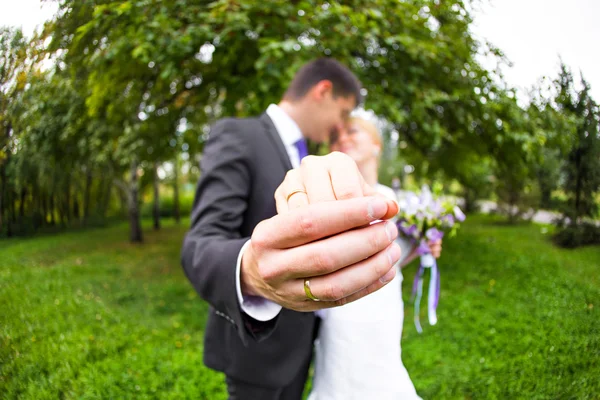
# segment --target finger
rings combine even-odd
[[[300,209],[292,210],[285,214],[277,215],[258,224],[253,233],[252,238],[253,245],[259,248],[270,249],[284,249],[301,245],[366,225],[375,220],[381,219],[388,211],[388,204],[383,199],[376,197],[363,197],[361,198],[312,204]]]
[[[385,199],[388,204],[388,212],[381,218],[385,220],[392,218],[397,215],[399,211],[399,207],[397,202],[390,199],[386,196],[376,191],[377,190],[363,180],[365,179],[361,175],[361,185],[364,196],[378,196]]]
[[[396,268],[392,267],[385,275],[370,285],[363,289],[349,296],[334,302],[335,306],[342,306],[346,304],[350,303],[359,299],[373,293],[389,283],[395,278],[396,274]]]
[[[388,206],[388,210],[386,214],[381,218],[385,220],[393,218],[394,217],[398,214],[399,210],[399,206],[397,202],[386,198],[386,201]]]
[[[388,222],[374,224],[363,228],[348,231],[298,247],[279,252],[273,260],[273,265],[281,265],[287,260],[288,264],[285,271],[273,271],[276,279],[285,280],[320,276],[328,274],[362,261],[378,253],[388,247],[397,237],[398,231],[394,223]]]
[[[289,208],[288,207],[288,203],[286,198],[283,194],[281,186],[277,188],[277,189],[274,196],[276,204],[276,209],[278,214],[282,214],[288,212]]]
[[[320,202],[336,200],[332,185],[333,185],[327,165],[319,158],[310,156],[303,158],[300,170],[301,176],[305,186],[308,198],[308,202],[312,204]]]
[[[329,302],[335,302],[348,297],[374,284],[388,273],[395,263],[400,258],[401,252],[400,247],[395,243],[391,243],[388,247],[374,256],[353,265],[330,274],[309,279],[310,283],[311,293],[317,298],[322,301]],[[304,290],[304,279],[299,279],[290,283],[294,282],[296,295],[297,299],[306,299],[306,294]]]
[[[297,168],[292,170],[288,171],[282,185],[282,192],[285,197],[287,204],[288,211],[303,207],[309,204],[305,186],[304,185],[301,173]]]
[[[299,302],[295,308],[298,311],[307,312],[311,312],[322,309],[338,307],[355,301],[375,292],[388,284],[395,278],[396,272],[396,267],[389,269],[385,279],[383,277],[365,288],[351,295],[336,301],[305,301]]]
[[[329,155],[327,161],[329,164],[329,173],[331,177],[331,182],[336,199],[342,200],[360,197],[363,197],[363,178],[359,171],[355,161],[348,156],[338,152],[334,152]]]

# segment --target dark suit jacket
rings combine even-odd
[[[191,228],[185,239],[182,252],[182,263],[187,276],[202,298],[211,304],[211,308],[205,334],[204,361],[206,365],[236,379],[268,387],[282,387],[290,383],[310,362],[315,321],[314,313],[302,313],[283,309],[274,321],[265,324],[254,320],[241,311],[236,294],[235,273],[237,257],[242,246],[249,239],[257,223],[276,215],[274,192],[292,167],[284,145],[270,118],[264,113],[260,118],[220,120],[212,127],[201,162],[202,175],[197,187],[192,215]]]

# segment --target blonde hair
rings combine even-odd
[[[383,143],[381,135],[377,127],[371,122],[367,120],[360,117],[351,117],[349,121],[350,124],[356,124],[370,135],[374,143],[378,145],[383,149]]]

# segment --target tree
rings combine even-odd
[[[572,226],[580,223],[582,218],[595,216],[598,209],[598,203],[596,199],[596,195],[600,188],[600,134],[599,129],[600,119],[598,105],[590,96],[590,85],[582,76],[581,81],[582,88],[578,93],[577,99],[574,105],[573,112],[579,120],[571,149],[568,154],[565,166],[566,181],[565,186],[569,198],[568,202],[567,215],[570,219]]]
[[[352,67],[369,89],[368,106],[390,121],[413,148],[434,159],[441,148],[478,139],[474,124],[483,114],[483,103],[492,93],[492,81],[474,59],[479,47],[469,32],[470,17],[464,1],[434,3],[423,1],[403,2],[380,0],[320,3],[312,1],[291,2],[219,1],[209,2],[171,1],[82,2],[69,0],[61,2],[58,16],[45,32],[52,40],[49,51],[58,54],[73,74],[85,74],[88,94],[86,104],[90,118],[106,120],[114,128],[108,131],[104,140],[120,170],[130,167],[127,180],[117,184],[128,193],[130,213],[139,215],[135,171],[143,163],[172,161],[185,145],[192,153],[200,150],[205,137],[205,125],[224,115],[245,116],[262,112],[269,104],[278,100],[298,67],[309,59],[331,55]],[[177,127],[185,120],[185,135],[178,135]],[[140,230],[131,237],[142,240]]]
[[[7,227],[7,235],[11,236],[11,220],[9,216],[10,210],[15,215],[14,205],[16,198],[16,194],[10,183],[7,171],[10,163],[13,150],[13,124],[9,112],[10,98],[23,89],[25,84],[24,77],[26,65],[25,61],[27,53],[27,41],[20,29],[15,29],[0,27],[0,154],[0,234],[5,223]]]

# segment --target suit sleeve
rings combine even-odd
[[[275,321],[263,324],[250,318],[241,311],[236,292],[236,265],[238,255],[243,245],[250,238],[241,236],[240,231],[248,204],[252,182],[250,143],[245,143],[246,137],[241,133],[236,120],[221,120],[215,124],[206,143],[201,163],[202,175],[197,187],[191,219],[191,227],[184,241],[182,252],[182,265],[188,278],[200,296],[212,305],[216,314],[234,325],[242,341],[247,344],[249,340],[261,340],[273,329]]]

